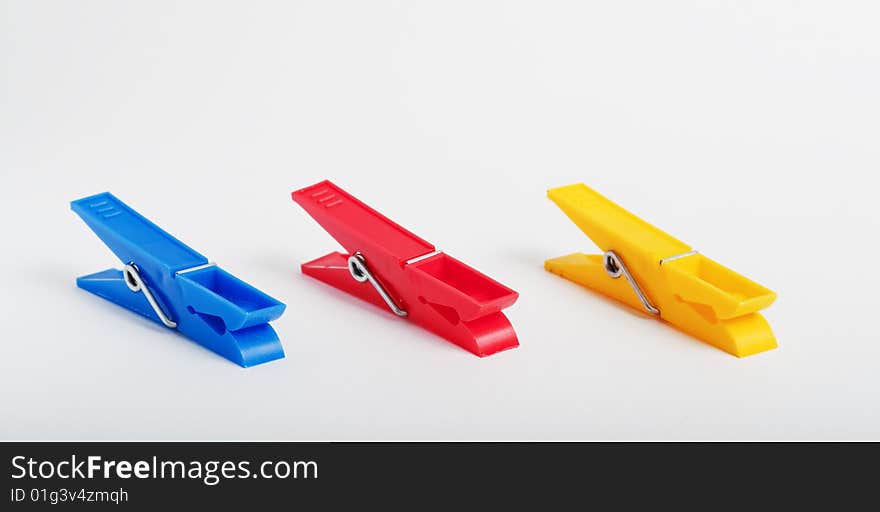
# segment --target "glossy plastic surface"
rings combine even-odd
[[[284,353],[277,334],[267,323],[281,316],[285,308],[283,304],[215,266],[207,266],[208,260],[142,216],[108,192],[71,202],[71,207],[124,264],[135,264],[143,280],[167,316],[177,323],[176,331],[245,368],[284,357]],[[162,323],[143,293],[135,293],[128,288],[122,271],[111,269],[79,278],[77,282],[79,287],[157,322]]]
[[[434,246],[408,231],[330,182],[324,181],[292,193],[293,200],[299,204],[347,250],[348,254],[332,253],[302,265],[303,273],[389,311],[388,307],[370,283],[358,283],[350,274],[347,261],[350,255],[360,252],[369,267],[398,306],[407,312],[407,319],[482,357],[519,345],[516,334],[501,310],[514,304],[518,297],[517,293],[467,265],[441,252],[408,264],[413,259],[428,255],[435,251]]]
[[[612,250],[619,256],[653,305],[660,310],[661,319],[705,342],[737,356],[742,357],[776,348],[777,342],[766,320],[757,312],[769,306],[777,298],[775,293],[702,255],[694,254],[677,259],[661,260],[691,252],[690,247],[635,216],[583,184],[550,189],[548,196],[604,251]],[[612,279],[606,271],[602,255],[587,255],[578,253],[549,260],[544,264],[547,270],[595,290],[643,311],[643,305],[625,278]]]

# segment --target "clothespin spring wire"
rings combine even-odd
[[[648,298],[617,254],[612,250],[604,252],[604,267],[609,276],[614,279],[624,276],[627,280],[636,294],[648,314],[660,315],[660,310],[653,306]],[[698,251],[693,250],[684,253],[660,259],[659,264],[662,266],[665,261],[672,261],[698,254]]]
[[[604,267],[608,275],[613,279],[617,279],[624,275],[642,304],[647,313],[654,315],[660,315],[660,310],[654,307],[651,303],[620,258],[613,250],[609,250],[604,253]]]
[[[173,329],[177,328],[177,323],[171,320],[164,312],[159,305],[154,296],[144,282],[139,273],[139,270],[133,262],[124,267],[123,273],[125,282],[127,286],[132,292],[136,293],[140,292],[144,294],[150,305],[162,323],[167,327]]]
[[[348,258],[348,263],[349,271],[354,279],[358,282],[362,283],[369,282],[379,294],[391,311],[396,315],[402,317],[406,317],[409,313],[398,307],[394,301],[385,289],[368,268],[365,259],[361,253],[356,253]]]

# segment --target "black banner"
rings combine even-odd
[[[155,510],[159,507],[237,507],[276,504],[324,509],[346,504],[396,505],[413,511],[432,507],[440,503],[458,504],[521,504],[528,498],[547,504],[575,500],[592,503],[600,497],[613,500],[615,509],[652,497],[660,502],[683,504],[700,496],[732,502],[750,495],[778,492],[786,481],[799,490],[797,495],[830,489],[833,484],[845,485],[848,497],[876,486],[876,471],[858,471],[863,464],[876,465],[878,445],[812,444],[496,443],[1,443],[6,486],[0,510],[120,506]]]

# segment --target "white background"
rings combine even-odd
[[[263,439],[308,440],[877,439],[880,432],[880,335],[878,331],[878,169],[880,165],[880,7],[876,2],[668,2],[219,2],[1,2],[0,173],[2,354],[0,358],[0,439]],[[595,248],[545,196],[545,189],[582,181],[723,264],[780,293],[766,315],[780,342],[777,350],[740,360],[542,270],[543,259]],[[521,292],[520,302],[506,311],[521,338],[522,347],[484,359],[299,274],[299,264],[338,247],[289,197],[291,191],[327,177],[440,248]],[[159,326],[76,288],[75,277],[120,264],[69,208],[69,201],[108,189],[150,219],[241,278],[287,303],[287,313],[275,323],[288,357],[246,370]]]

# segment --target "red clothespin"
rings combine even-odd
[[[332,253],[302,265],[303,273],[405,318],[481,357],[518,346],[517,337],[510,323],[501,310],[514,304],[518,297],[517,293],[465,264],[435,249],[433,245],[413,234],[341,189],[328,180],[291,193],[293,200],[301,206],[347,250],[348,254]]]

